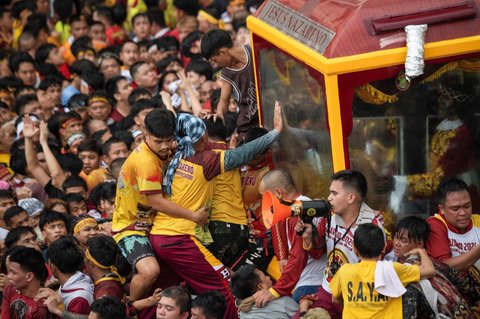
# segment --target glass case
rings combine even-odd
[[[394,212],[399,216],[414,214],[429,216],[436,211],[436,190],[442,180],[454,177],[464,180],[470,187],[470,191],[475,210],[479,207],[480,172],[479,131],[480,109],[480,58],[470,58],[426,65],[424,75],[410,83],[406,80],[401,67],[394,75],[382,80],[356,86],[352,109],[353,117],[351,132],[348,138],[349,159],[351,168],[364,172],[368,179],[369,189],[366,201],[372,208]]]
[[[330,138],[328,133],[325,97],[325,89],[323,77],[319,72],[298,61],[275,47],[268,46],[258,49],[259,61],[262,68],[259,80],[262,121],[269,130],[273,121],[273,107],[276,99],[282,104],[285,118],[288,123],[288,129],[281,135],[278,145],[273,151],[275,166],[286,170],[291,174],[298,189],[301,193],[312,198],[327,198],[330,178],[333,172],[331,155]]]

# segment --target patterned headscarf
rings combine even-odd
[[[176,123],[175,136],[178,146],[175,154],[168,167],[164,182],[164,194],[171,195],[172,190],[171,188],[174,175],[180,161],[180,159],[192,156],[195,154],[194,144],[200,140],[204,135],[206,131],[206,128],[203,120],[193,115],[183,113],[177,115]]]

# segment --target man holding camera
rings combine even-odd
[[[295,289],[293,298],[297,303],[301,297],[307,294],[315,293],[322,280],[322,274],[325,268],[326,262],[326,258],[322,258],[318,260],[309,257],[307,253],[302,246],[302,237],[297,234],[294,229],[300,217],[296,216],[287,218],[272,225],[272,239],[276,255],[279,260],[281,275],[275,284],[269,289],[263,289],[253,294],[257,307],[264,307],[268,302],[273,300],[282,296],[288,296]],[[268,190],[281,201],[285,203],[296,201],[311,201],[308,197],[301,195],[298,191],[289,173],[279,169],[274,169],[265,174],[261,181],[259,189],[262,194]],[[315,218],[311,221],[314,225],[318,225],[323,218]]]
[[[332,319],[342,318],[342,306],[333,302],[329,284],[334,275],[343,264],[360,262],[354,250],[353,238],[357,225],[368,223],[376,224],[384,231],[381,213],[370,208],[363,201],[367,192],[367,182],[362,173],[352,170],[343,170],[332,175],[328,200],[331,204],[333,213],[330,219],[323,219],[317,227],[319,236],[312,236],[312,226],[299,220],[294,231],[303,231],[303,246],[313,258],[319,258],[326,253],[327,259],[327,264],[322,284],[316,294],[316,300],[312,303],[311,308],[322,308],[328,311]]]

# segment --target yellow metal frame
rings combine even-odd
[[[376,51],[345,57],[333,58],[329,59],[302,43],[294,39],[268,24],[255,17],[251,16],[247,18],[247,25],[252,33],[260,37],[309,66],[323,74],[325,78],[325,88],[327,99],[327,108],[329,116],[329,122],[331,142],[333,167],[335,172],[346,168],[343,135],[341,119],[338,84],[338,75],[404,64],[406,53],[406,47]],[[431,60],[453,56],[480,52],[480,36],[474,36],[425,44],[424,60]],[[257,66],[254,59],[255,77],[258,86],[257,71]],[[257,101],[260,101],[259,93],[257,89]],[[252,40],[252,48],[255,45]]]

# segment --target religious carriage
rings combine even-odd
[[[436,208],[435,190],[442,180],[458,176],[470,185],[475,210],[479,210],[480,168],[480,102],[480,1],[437,0],[266,0],[254,15],[248,18],[247,23],[251,33],[261,123],[272,123],[274,101],[279,99],[283,104],[289,128],[279,142],[280,147],[273,152],[276,166],[288,170],[302,193],[313,198],[328,197],[329,176],[335,171],[347,168],[358,169],[366,175],[369,186],[366,202],[373,208],[401,215],[410,214],[430,215]],[[413,64],[406,66],[407,46],[413,50],[409,52]],[[417,71],[414,75],[408,74],[409,67]]]

